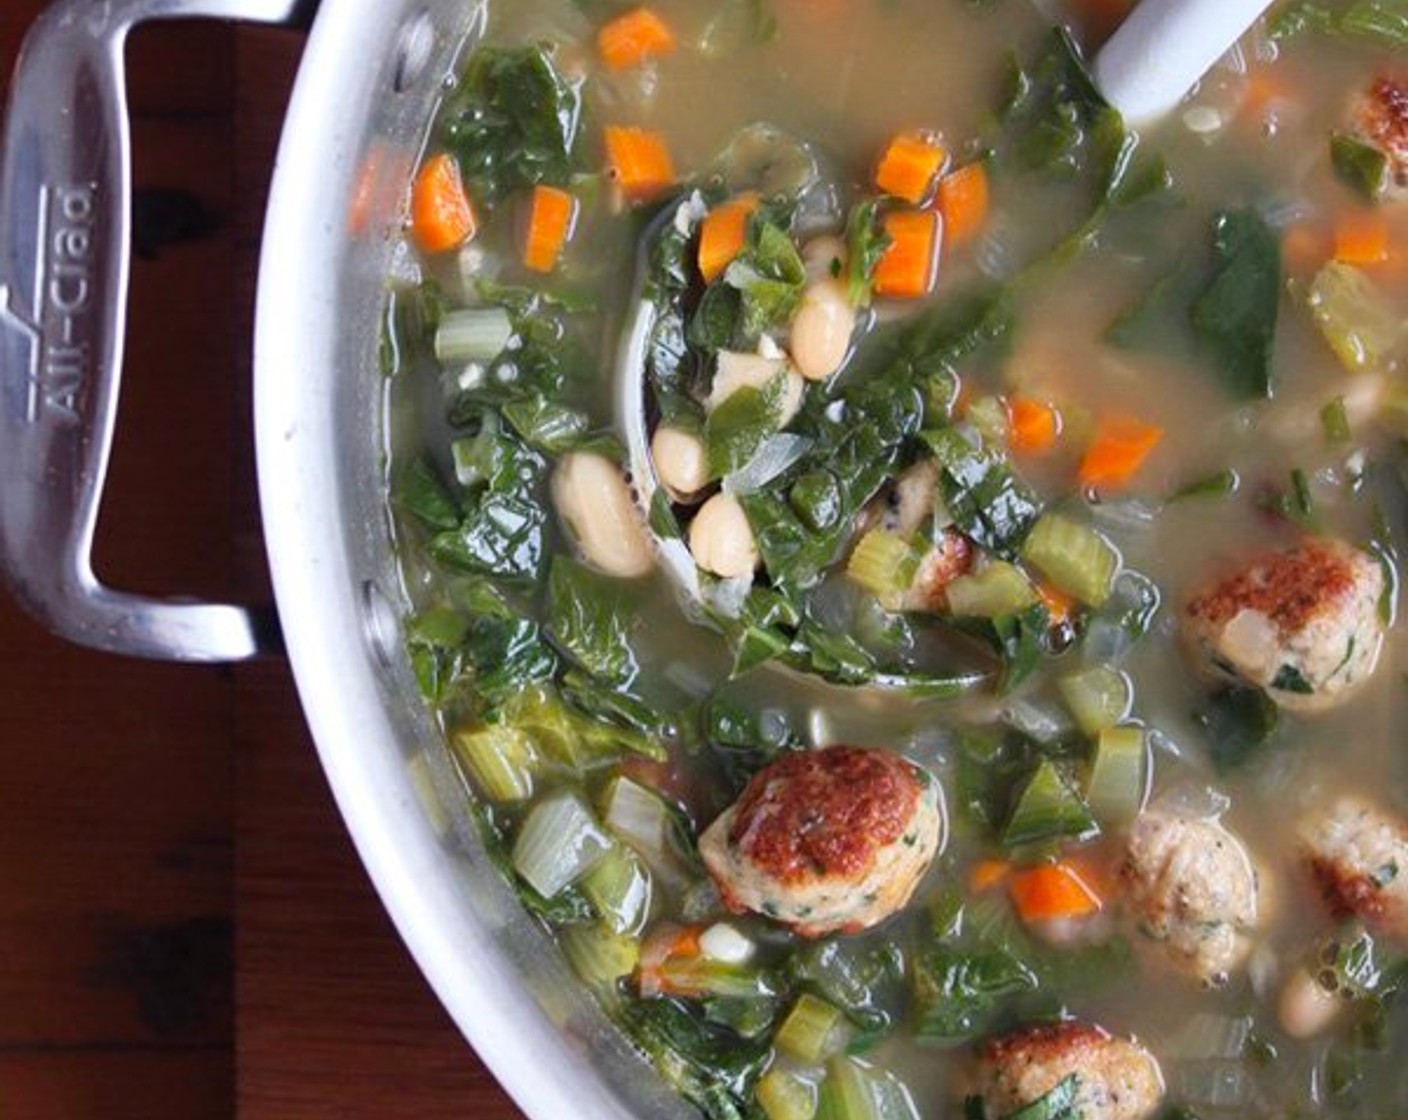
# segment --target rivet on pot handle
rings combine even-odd
[[[46,10],[28,34],[13,80],[0,169],[0,516],[0,566],[20,602],[50,630],[83,645],[136,656],[204,662],[246,659],[278,645],[272,612],[227,605],[150,599],[115,591],[99,583],[92,569],[92,542],[111,449],[124,340],[130,249],[131,149],[124,75],[124,45],[129,32],[145,21],[198,17],[289,23],[308,5],[295,0],[62,0]]]

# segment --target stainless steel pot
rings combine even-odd
[[[405,266],[397,235],[406,183],[443,84],[483,18],[477,0],[324,0],[313,23],[277,161],[263,245],[255,341],[256,425],[261,503],[283,639],[329,782],[368,871],[413,956],[468,1039],[523,1110],[540,1119],[691,1115],[581,992],[544,933],[530,921],[488,861],[462,810],[464,793],[439,744],[439,733],[417,696],[398,634],[403,603],[385,508],[385,384],[378,361],[387,276]],[[278,641],[270,618],[248,607],[145,599],[107,589],[93,575],[90,546],[114,427],[128,275],[130,150],[123,81],[123,47],[130,30],[146,21],[198,17],[288,23],[304,14],[301,0],[62,0],[47,11],[26,40],[8,107],[0,184],[0,562],[18,599],[51,630],[115,653],[198,661],[237,660],[267,651]]]

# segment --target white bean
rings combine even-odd
[[[684,501],[704,487],[708,481],[707,453],[703,441],[696,435],[677,428],[662,425],[656,429],[651,441],[651,456],[659,480],[676,500]]]
[[[779,373],[785,371],[786,379],[778,427],[785,427],[799,412],[805,385],[802,378],[795,370],[787,368],[784,360],[765,357],[756,354],[722,351],[718,354],[716,369],[706,407],[709,412],[713,411],[739,389],[747,387],[762,389]]]
[[[696,564],[701,569],[727,579],[750,575],[759,564],[760,558],[753,534],[742,505],[731,495],[720,492],[711,497],[698,511],[689,529],[689,547]]]
[[[825,380],[841,368],[850,350],[852,337],[856,324],[856,315],[839,280],[825,279],[810,284],[803,295],[801,305],[792,320],[789,347],[793,363],[802,376],[810,380]]]
[[[1326,990],[1304,966],[1293,972],[1282,990],[1278,1005],[1278,1017],[1283,1030],[1294,1039],[1309,1039],[1328,1029],[1340,1014],[1346,1002],[1337,994]]]
[[[625,578],[639,577],[649,572],[654,565],[654,556],[621,467],[603,456],[588,452],[571,452],[561,458],[552,477],[552,497],[558,513],[586,561],[607,574]]]

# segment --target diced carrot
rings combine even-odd
[[[962,244],[972,239],[985,223],[989,206],[989,189],[987,173],[982,162],[973,162],[946,175],[938,182],[937,205],[944,218],[945,240],[952,244]]]
[[[940,240],[938,215],[929,210],[907,210],[888,213],[883,220],[884,230],[890,241],[874,270],[873,289],[879,295],[894,298],[917,298],[932,291],[937,279]]]
[[[1333,254],[1335,260],[1345,264],[1360,265],[1380,264],[1388,260],[1390,253],[1390,235],[1387,221],[1379,211],[1356,210],[1343,215],[1335,225]]]
[[[1094,437],[1079,466],[1079,478],[1082,485],[1118,487],[1127,485],[1162,438],[1163,429],[1127,415],[1111,415],[1100,419]]]
[[[1074,866],[1061,862],[1013,872],[1008,884],[1009,894],[1020,917],[1029,923],[1088,916],[1103,908],[1102,900]]]
[[[446,152],[433,157],[423,165],[414,182],[412,192],[412,231],[420,247],[431,254],[456,248],[474,236],[477,225],[475,213],[464,188],[457,160]]]
[[[1288,226],[1282,237],[1282,256],[1289,270],[1293,272],[1308,272],[1318,269],[1326,260],[1330,251],[1329,241],[1323,230],[1311,223],[1303,222]]]
[[[1280,81],[1279,76],[1270,66],[1262,65],[1249,71],[1241,107],[1243,113],[1262,114],[1277,103],[1291,101],[1291,95],[1284,84]]]
[[[608,168],[627,197],[634,200],[647,198],[673,184],[676,178],[674,166],[664,139],[659,133],[635,127],[608,126],[604,129]]]
[[[699,957],[702,951],[700,939],[703,927],[696,925],[679,926],[668,922],[655,927],[642,943],[635,979],[642,995],[648,998],[660,995],[696,995],[668,975],[668,965],[672,962],[689,960]]]
[[[975,893],[984,893],[1004,881],[1013,869],[1008,861],[990,858],[981,860],[971,869],[969,876],[969,887]]]
[[[600,56],[609,69],[620,70],[641,64],[649,59],[673,53],[677,45],[674,33],[658,13],[647,7],[640,7],[627,12],[603,25],[598,34],[598,48]]]
[[[1052,626],[1060,626],[1070,621],[1075,612],[1077,604],[1074,599],[1045,581],[1040,580],[1035,583],[1035,590],[1039,599],[1046,608]]]
[[[917,205],[929,194],[935,179],[941,172],[948,159],[947,151],[936,141],[921,134],[910,133],[897,136],[890,142],[876,170],[875,181],[878,188],[885,193]]]
[[[1060,431],[1060,417],[1055,408],[1049,403],[1025,397],[1013,397],[1008,401],[1009,443],[1013,451],[1040,454],[1050,451],[1054,446]]]
[[[569,192],[555,187],[539,184],[534,187],[523,249],[523,262],[530,270],[546,273],[554,268],[566,243],[571,236],[577,213],[577,199]]]
[[[750,192],[727,201],[713,208],[702,222],[697,258],[700,271],[706,283],[711,282],[727,268],[744,246],[749,217],[759,206],[759,196]]]

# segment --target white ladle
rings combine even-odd
[[[1148,123],[1175,107],[1216,61],[1226,53],[1269,5],[1270,0],[1142,0],[1101,50],[1094,62],[1092,75],[1103,96],[1133,125]]]

